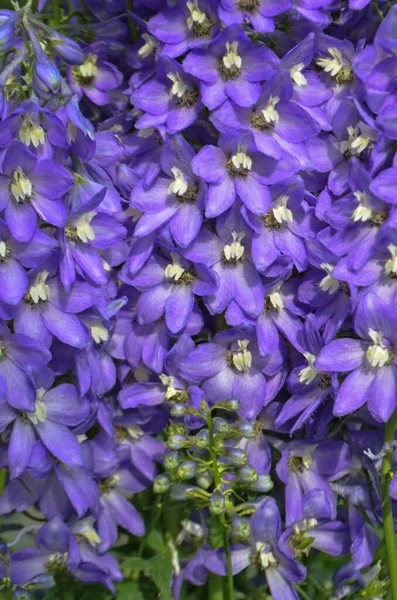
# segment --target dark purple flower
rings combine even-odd
[[[186,2],[183,0],[177,2],[175,6],[165,8],[149,20],[148,28],[150,33],[163,43],[163,48],[162,52],[167,55],[175,58],[184,54],[190,49],[202,46],[208,44],[219,29],[219,22],[214,9],[214,2],[211,0],[190,0]]]
[[[60,198],[73,186],[74,181],[72,175],[62,166],[48,159],[38,161],[35,155],[21,142],[14,142],[7,149],[2,165],[2,174],[0,174],[0,182],[1,194],[0,209],[4,211],[4,218],[13,236],[19,241],[25,242],[30,240],[34,234],[38,216],[45,221],[57,226],[65,225],[67,218],[67,209]]]
[[[203,102],[210,110],[219,107],[228,97],[240,106],[253,106],[259,98],[260,90],[260,82],[269,77],[275,72],[279,64],[278,58],[272,51],[261,44],[253,44],[240,26],[232,25],[220,33],[214,40],[208,49],[202,49],[192,50],[184,60],[183,66],[186,71],[201,81],[200,89]]]
[[[231,548],[233,574],[237,574],[251,565],[256,567],[265,574],[272,596],[276,600],[298,600],[299,597],[293,585],[304,580],[306,573],[305,567],[294,559],[293,551],[286,545],[281,549],[279,543],[282,532],[281,518],[275,500],[267,497],[262,503],[250,520],[252,535],[250,540],[252,546],[236,545]],[[221,575],[226,575],[225,549],[218,549],[208,556],[206,563],[207,568],[211,571]]]
[[[367,403],[371,413],[377,421],[385,422],[389,419],[397,404],[397,376],[395,360],[397,345],[397,321],[390,306],[373,293],[369,293],[362,298],[358,306],[354,320],[354,327],[361,339],[345,338],[333,340],[322,349],[315,363],[316,368],[325,369],[332,372],[349,373],[340,386],[335,402],[334,413],[339,416],[351,413]],[[378,402],[380,396],[383,402]]]
[[[109,97],[108,92],[120,86],[122,82],[123,78],[122,74],[116,66],[110,62],[106,60],[106,44],[103,42],[97,42],[85,48],[85,58],[83,63],[73,67],[69,70],[68,77],[72,90],[80,97],[84,94],[95,104],[99,106],[105,105],[109,103]]]

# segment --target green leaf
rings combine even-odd
[[[149,571],[152,578],[158,589],[163,600],[171,600],[170,584],[172,572],[172,564],[170,558],[166,555],[157,555],[148,561],[150,564]]]
[[[150,560],[144,559],[138,556],[132,556],[122,563],[120,565],[122,571],[131,570],[139,570],[139,571],[148,569],[150,564]]]
[[[146,541],[146,546],[152,550],[158,552],[167,553],[167,548],[164,542],[163,534],[158,530],[154,529],[148,534]]]
[[[137,583],[129,581],[124,581],[117,585],[117,600],[145,600],[145,598],[139,587]]]

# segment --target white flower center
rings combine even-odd
[[[173,84],[170,91],[170,96],[176,96],[181,99],[187,91],[188,87],[183,81],[179,73],[175,72],[176,73],[171,73],[167,74],[167,78],[171,80]]]
[[[264,569],[277,566],[277,561],[273,553],[269,548],[269,544],[261,542],[256,542],[256,550],[260,557],[261,564]]]
[[[268,124],[274,125],[279,122],[279,115],[275,108],[280,100],[279,96],[270,96],[267,106],[261,111],[264,119]]]
[[[186,4],[189,11],[190,15],[187,20],[187,24],[190,31],[195,24],[201,25],[207,21],[207,15],[202,11],[198,7],[198,1],[194,0],[193,2],[189,0]]]
[[[146,128],[143,128],[136,131],[138,137],[145,139],[146,139],[152,136],[155,131],[156,128],[154,127],[150,127]]]
[[[179,390],[174,386],[174,378],[165,374],[161,374],[160,373],[159,378],[161,382],[166,388],[165,394],[164,396],[166,400],[169,400],[177,395]]]
[[[132,439],[137,440],[141,439],[144,435],[144,431],[143,430],[140,426],[136,424],[131,424],[127,429],[127,431],[129,435]]]
[[[229,70],[234,68],[241,69],[242,63],[242,58],[238,55],[237,51],[238,47],[238,41],[231,42],[226,42],[226,49],[227,51],[222,60],[225,67]]]
[[[297,63],[299,64],[293,66],[290,70],[290,74],[291,78],[299,87],[303,87],[307,85],[307,80],[306,78],[301,72],[305,67],[304,63]]]
[[[397,246],[393,244],[389,244],[388,249],[391,255],[391,257],[385,264],[385,270],[388,275],[396,275],[397,273]],[[1,242],[0,245],[1,247]]]
[[[359,191],[355,191],[354,194],[359,204],[352,213],[352,217],[355,223],[356,222],[360,221],[364,222],[368,221],[372,215],[372,209],[369,203],[369,196],[365,192]]]
[[[241,241],[245,235],[244,233],[238,233],[234,231],[232,233],[233,242],[224,246],[223,249],[223,254],[227,262],[236,262],[241,260],[244,256],[244,247],[241,243]]]
[[[332,273],[334,266],[328,263],[320,263],[320,267],[327,272],[327,275],[320,281],[319,286],[322,290],[327,292],[332,295],[339,289],[340,281],[332,276]]]
[[[167,279],[173,279],[176,283],[181,278],[186,269],[183,268],[180,264],[179,257],[177,253],[171,252],[171,256],[173,261],[174,262],[167,265],[164,271],[164,274]]]
[[[252,356],[251,352],[247,349],[249,344],[249,339],[237,340],[238,350],[233,350],[233,363],[236,368],[239,372],[247,372],[252,364]]]
[[[13,174],[13,180],[10,187],[12,195],[17,202],[20,203],[31,197],[33,189],[31,181],[27,178],[23,171],[21,167],[17,167]]]
[[[292,528],[295,535],[298,535],[316,527],[318,523],[317,519],[313,518],[306,519],[306,518],[304,519],[298,523],[294,524]]]
[[[96,65],[97,60],[97,56],[93,54],[89,54],[86,58],[83,64],[75,68],[83,78],[92,78],[96,76],[98,71],[98,67]]]
[[[287,208],[287,203],[289,199],[288,195],[284,195],[279,197],[276,201],[276,205],[273,209],[273,213],[276,220],[280,225],[284,222],[293,222],[293,215],[291,210]]]
[[[48,271],[44,270],[37,275],[33,284],[29,289],[29,295],[34,304],[37,304],[41,301],[47,301],[50,296],[50,288],[46,283],[49,273]]]
[[[67,227],[75,228],[78,238],[84,243],[95,240],[95,232],[91,224],[92,219],[98,214],[94,211],[92,211],[75,217],[70,217],[68,221]]]
[[[44,144],[45,140],[45,133],[42,127],[36,124],[29,119],[24,119],[21,126],[19,130],[19,137],[22,142],[28,147],[31,143],[36,149],[40,144]]]
[[[94,517],[89,517],[76,522],[72,529],[74,533],[83,537],[88,541],[91,546],[95,547],[101,543],[101,539],[98,534],[94,527]]]
[[[176,167],[172,167],[171,170],[174,177],[174,181],[169,185],[168,190],[169,194],[173,193],[179,196],[183,196],[187,192],[188,188],[188,184],[184,177],[183,173],[180,169]]]
[[[281,310],[284,309],[284,304],[282,296],[280,293],[280,289],[282,284],[282,282],[281,282],[274,286],[274,287],[272,291],[267,297],[273,307],[273,308]]]
[[[311,466],[313,462],[312,456],[309,454],[308,454],[301,457],[303,465],[304,465],[305,469],[310,469]]]
[[[233,164],[236,169],[240,169],[251,170],[252,166],[252,159],[248,156],[247,151],[247,146],[238,144],[238,149],[237,153],[232,156],[231,160]]]
[[[32,414],[28,412],[26,414],[30,421],[35,425],[39,423],[44,423],[46,419],[47,413],[46,406],[42,400],[42,398],[46,391],[44,388],[39,388],[36,393],[35,410]]]
[[[339,74],[339,73],[346,65],[344,62],[341,52],[337,48],[333,47],[329,47],[328,52],[332,58],[326,57],[321,57],[315,62],[328,73],[333,77]]]
[[[7,247],[6,242],[2,241],[0,241],[0,258],[6,258],[7,254]]]
[[[308,352],[304,352],[303,354],[306,359],[308,363],[308,366],[302,369],[299,373],[299,382],[308,385],[314,380],[319,372],[319,370],[313,366],[316,359],[316,356]]]
[[[383,367],[388,363],[392,356],[391,351],[384,345],[383,340],[383,332],[377,332],[371,328],[367,331],[369,335],[374,344],[368,347],[366,354],[367,359],[369,363],[372,367]]]
[[[145,43],[140,48],[137,53],[141,58],[146,58],[151,55],[151,54],[155,49],[157,45],[156,38],[146,33],[142,33],[142,37]]]
[[[340,148],[342,153],[348,152],[352,155],[359,155],[367,148],[371,141],[370,137],[361,132],[359,126],[348,126],[347,129],[348,136],[348,140],[342,141],[340,144]]]
[[[93,339],[96,344],[100,344],[102,342],[106,342],[109,338],[109,332],[108,330],[99,319],[85,317],[83,320],[89,328],[91,335]]]

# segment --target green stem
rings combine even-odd
[[[234,585],[231,554],[230,548],[228,532],[226,528],[224,523],[222,523],[223,527],[223,540],[225,549],[227,569],[227,596],[228,600],[233,600],[234,596]]]
[[[209,588],[208,590],[209,594],[208,596],[209,600],[223,600],[223,583],[222,578],[214,573],[210,572],[209,575]]]
[[[128,20],[131,34],[132,42],[134,42],[138,39],[139,35],[138,29],[133,18],[130,13],[129,15],[128,13]],[[126,5],[129,12],[133,12],[133,0],[126,0]]]
[[[3,492],[5,487],[7,475],[7,469],[3,468],[4,469],[0,469],[0,496]]]
[[[60,0],[53,0],[53,19],[55,26],[59,25],[59,24],[61,20],[61,11]]]
[[[383,20],[384,16],[382,12],[377,4],[376,0],[372,0],[372,4],[374,7],[377,13],[381,20]]]
[[[228,532],[226,526],[224,515],[219,517],[223,532],[223,543],[226,557],[227,577],[227,582],[226,593],[224,597],[228,600],[233,600],[234,596],[234,585],[233,576],[231,555]],[[212,461],[212,466],[214,481],[216,488],[221,488],[221,477],[218,466],[214,440],[212,417],[211,411],[209,412],[207,418],[210,447],[210,453]],[[214,600],[214,596],[210,595],[211,600]]]
[[[390,449],[383,459],[381,472],[382,474],[382,506],[383,524],[389,571],[391,585],[390,587],[392,600],[397,600],[397,547],[392,508],[392,503],[389,491],[390,475],[392,471],[392,465],[393,449]],[[385,444],[394,440],[397,421],[397,409],[392,415],[386,424],[384,440]]]

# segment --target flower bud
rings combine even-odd
[[[177,472],[177,476],[181,479],[189,479],[193,477],[196,473],[197,471],[197,464],[195,461],[191,460],[184,460],[180,465],[178,468]]]
[[[54,37],[51,38],[52,46],[53,51],[64,60],[67,64],[74,65],[79,65],[83,63],[85,58],[84,52],[77,43],[69,38],[58,33],[54,33]]]
[[[240,408],[240,400],[236,399],[232,399],[230,400],[226,400],[218,402],[214,405],[214,406],[218,408],[221,408],[232,411],[238,411]]]
[[[0,542],[0,560],[7,562],[9,561],[9,550],[7,544],[1,541]]]
[[[259,474],[257,481],[255,481],[252,486],[251,484],[251,489],[260,492],[265,493],[271,490],[274,486],[274,484],[269,474]]]
[[[174,450],[176,450],[180,449],[184,447],[188,444],[188,440],[187,436],[180,434],[173,434],[168,438],[167,443],[168,447]]]
[[[238,448],[230,448],[227,453],[227,457],[232,463],[234,465],[243,467],[247,464],[248,458],[246,452]]]
[[[34,88],[37,94],[42,97],[46,97],[57,94],[61,88],[61,76],[55,64],[44,56],[36,57],[33,69],[33,75],[32,79]]]
[[[29,600],[31,597],[30,593],[25,589],[19,586],[18,586],[13,589],[12,599],[15,600]]]
[[[240,517],[234,517],[232,523],[232,534],[231,532],[232,537],[235,542],[243,542],[248,539],[251,535],[251,527],[248,520],[244,518]]]
[[[185,484],[179,483],[177,483],[171,487],[170,493],[170,497],[175,500],[185,500],[189,497],[188,495],[188,491],[192,490],[195,488],[193,486]]]
[[[237,428],[242,437],[249,439],[255,438],[256,432],[255,434],[255,429],[253,423],[246,422],[242,422],[237,424]]]
[[[195,439],[195,445],[199,448],[207,448],[209,445],[209,434],[207,430],[203,429],[196,434]]]
[[[221,434],[226,435],[229,433],[229,426],[228,422],[224,419],[217,417],[213,419],[213,423],[214,429],[217,434]]]
[[[185,406],[181,403],[175,403],[171,408],[170,414],[174,417],[181,417],[185,415],[186,414],[186,410]]]
[[[210,512],[215,515],[220,515],[225,513],[226,509],[226,504],[225,499],[223,495],[220,490],[216,490],[212,495],[210,499],[209,508]]]
[[[205,470],[197,475],[196,480],[198,485],[205,490],[209,488],[213,482],[213,476],[210,470]]]
[[[11,14],[12,16],[0,15],[0,53],[2,54],[8,51],[13,48],[15,40],[15,22],[17,15]]]
[[[153,484],[153,489],[154,493],[159,494],[160,494],[164,493],[168,491],[170,487],[170,480],[168,475],[166,474],[162,474],[158,476],[157,476]]]
[[[237,474],[240,480],[241,480],[246,483],[255,483],[258,479],[258,473],[255,468],[250,465],[246,465],[240,469],[239,470]]]
[[[167,471],[171,471],[175,470],[178,466],[180,461],[179,462],[179,457],[178,452],[171,450],[165,452],[164,459],[164,466]]]

